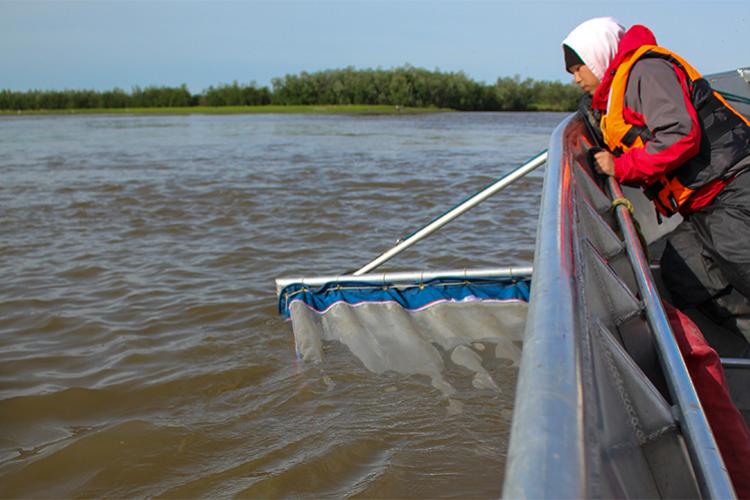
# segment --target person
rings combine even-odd
[[[714,321],[750,339],[750,181],[750,121],[732,108],[688,62],[674,52],[658,45],[652,32],[645,26],[635,25],[626,31],[613,17],[590,19],[575,28],[562,43],[565,66],[582,90],[591,96],[588,112],[605,147],[593,155],[593,163],[599,173],[615,177],[620,183],[640,185],[654,204],[659,220],[679,212],[684,219],[669,237],[661,262],[663,280],[677,308],[698,308]]]

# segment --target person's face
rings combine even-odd
[[[583,91],[593,95],[600,82],[600,81],[591,71],[586,65],[579,64],[570,67],[570,72],[573,74],[575,82]]]

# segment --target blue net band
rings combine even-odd
[[[293,284],[284,288],[280,294],[278,310],[286,319],[290,314],[289,306],[296,301],[301,301],[316,312],[323,313],[333,305],[339,303],[354,305],[365,303],[398,303],[405,309],[412,311],[422,309],[436,303],[449,301],[456,302],[479,300],[509,301],[516,300],[528,302],[529,298],[530,279],[526,278],[501,279],[481,278],[468,280],[464,278],[442,278],[421,282],[411,284],[378,284],[355,282],[357,281],[329,283],[320,287],[312,288],[303,284]]]

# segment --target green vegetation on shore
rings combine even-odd
[[[198,94],[191,94],[186,85],[178,87],[135,87],[128,93],[121,89],[106,91],[84,90],[33,90],[24,92],[0,90],[0,110],[3,114],[34,112],[215,113],[272,113],[276,112],[351,113],[377,113],[422,112],[430,110],[494,111],[565,111],[574,109],[580,92],[572,85],[559,82],[537,81],[515,77],[498,78],[493,85],[473,81],[461,72],[431,71],[406,65],[400,68],[360,70],[349,68],[297,74],[273,79],[271,88],[236,82],[209,88]]]
[[[166,114],[170,115],[193,114],[246,114],[279,113],[302,114],[306,113],[317,114],[385,115],[406,114],[416,114],[438,112],[448,112],[453,110],[444,108],[428,107],[405,107],[389,105],[258,105],[256,106],[198,106],[164,107],[112,108],[95,108],[20,110],[0,110],[0,115],[85,114]]]

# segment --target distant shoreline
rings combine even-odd
[[[352,67],[291,75],[273,79],[271,87],[259,87],[253,82],[242,84],[238,82],[212,86],[194,95],[184,83],[178,87],[160,86],[134,87],[128,92],[118,87],[110,90],[76,89],[53,90],[35,89],[24,91],[0,89],[0,113],[6,115],[14,110],[27,111],[74,113],[154,113],[181,114],[204,113],[216,114],[237,113],[309,113],[376,114],[419,113],[453,110],[463,111],[575,111],[581,91],[576,86],[556,81],[537,81],[517,76],[499,78],[492,84],[474,81],[461,72],[444,73],[437,70],[431,71],[407,65],[401,68],[356,70]]]
[[[0,110],[0,116],[58,115],[101,114],[165,115],[177,115],[200,114],[212,115],[231,114],[320,114],[377,115],[422,114],[428,113],[451,112],[456,111],[448,108],[426,107],[408,107],[388,105],[257,105],[255,106],[196,106],[172,107],[107,108],[54,109],[50,110]]]

